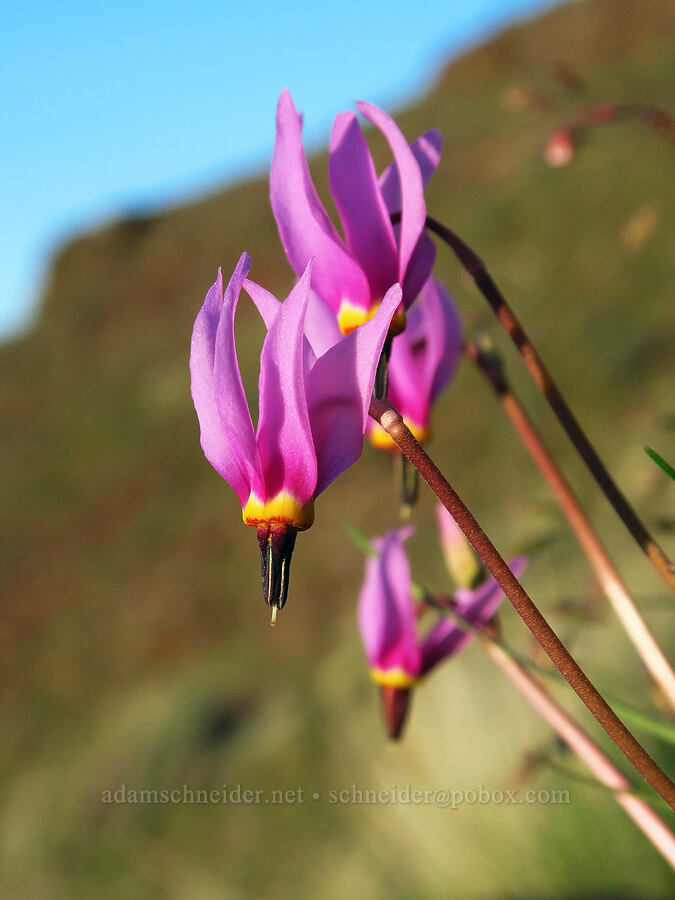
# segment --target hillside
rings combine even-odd
[[[244,248],[252,255],[254,278],[283,297],[293,281],[277,238],[264,179],[226,187],[167,212],[127,218],[69,243],[54,259],[36,327],[27,337],[0,347],[1,504],[5,513],[0,531],[3,825],[7,838],[0,854],[0,895],[10,897],[327,897],[322,878],[331,870],[331,898],[362,897],[667,897],[666,867],[602,792],[544,767],[531,778],[535,787],[572,786],[570,807],[436,809],[315,805],[103,807],[100,791],[118,786],[273,787],[322,791],[351,785],[502,786],[519,770],[525,753],[555,743],[474,646],[418,694],[406,743],[389,754],[356,634],[354,608],[363,559],[342,532],[346,517],[372,535],[395,522],[387,460],[371,450],[317,502],[316,525],[297,540],[289,602],[273,632],[261,597],[255,534],[242,525],[237,498],[203,459],[189,391],[187,360],[191,324],[220,264],[228,273]],[[672,548],[675,522],[661,475],[641,451],[645,442],[673,457],[673,212],[665,186],[672,182],[673,148],[649,130],[628,121],[594,131],[567,170],[547,168],[541,153],[547,134],[581,105],[612,101],[672,105],[675,11],[659,0],[584,0],[508,30],[446,67],[425,98],[396,116],[407,137],[436,126],[445,134],[444,158],[428,193],[428,210],[475,246],[524,322],[609,467],[663,544]],[[524,582],[600,685],[634,703],[645,693],[641,666],[613,622],[562,519],[482,381],[466,362],[437,409],[431,451],[504,553],[529,550],[533,560]],[[437,273],[454,291],[469,333],[488,330],[504,349],[514,381],[556,450],[649,618],[667,644],[662,587],[591,483],[468,279],[440,246]],[[438,561],[431,500],[424,494],[411,547],[416,564],[432,586],[447,587]],[[237,320],[240,361],[247,389],[254,389],[262,327],[251,304],[242,302]],[[587,605],[598,619],[583,629],[558,609],[569,598]],[[579,74],[587,88],[575,95],[553,73],[561,62]],[[326,156],[310,161],[320,195],[327,197]],[[510,610],[505,610],[506,632],[524,648],[528,643]],[[525,87],[546,96],[544,109],[517,103]],[[373,137],[382,164],[385,146]]]

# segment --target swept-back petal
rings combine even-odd
[[[411,146],[412,152],[420,167],[423,183],[425,187],[431,179],[440,161],[443,142],[442,133],[437,129],[430,129],[422,134]],[[390,214],[401,211],[401,200],[400,181],[397,167],[393,163],[384,170],[379,179],[379,184],[382,195]]]
[[[304,332],[312,352],[312,365],[316,358],[322,355],[342,338],[335,314],[315,291],[310,290],[309,298],[304,321]],[[244,288],[254,302],[268,330],[269,330],[281,306],[281,302],[269,291],[247,278],[244,283]]]
[[[409,262],[403,285],[404,305],[406,309],[410,308],[422,290],[424,285],[429,278],[433,269],[437,251],[435,243],[425,230],[421,235]]]
[[[335,314],[315,291],[310,291],[310,295],[305,318],[305,334],[317,358],[321,356],[343,338]]]
[[[431,629],[422,642],[422,669],[423,675],[444,659],[459,652],[473,639],[474,635],[446,617],[441,620]],[[504,598],[503,592],[494,579],[491,578],[474,591],[464,588],[459,588],[454,597],[458,613],[476,628],[481,628],[491,620]],[[515,576],[519,577],[526,567],[528,561],[526,557],[520,556],[509,561],[509,567]]]
[[[390,288],[374,317],[343,338],[319,358],[309,374],[307,388],[309,414],[318,466],[316,496],[360,457],[376,371],[391,319],[401,300],[401,290],[398,284]]]
[[[245,291],[249,294],[262,318],[268,333],[281,307],[281,302],[269,291],[247,278],[243,286]],[[304,340],[304,371],[306,375],[316,361],[316,355],[309,341]],[[337,328],[335,316],[329,311]],[[305,332],[307,321],[305,320]]]
[[[347,246],[366,274],[370,287],[372,299],[376,303],[398,278],[398,251],[390,218],[379,188],[374,163],[354,113],[348,111],[335,116],[330,143],[329,171],[331,192],[343,225]]]
[[[234,341],[234,316],[241,287],[250,266],[248,254],[242,254],[223,296],[222,274],[219,269],[217,280],[209,291],[195,322],[192,336],[190,362],[192,396],[200,424],[201,444],[207,459],[236,492],[243,506],[248,498],[251,487],[260,482],[258,457],[251,419],[239,372]]]
[[[243,288],[251,298],[259,312],[267,330],[269,331],[281,306],[281,302],[270,292],[255,282],[247,278],[243,284]]]
[[[389,364],[389,380],[388,399],[407,421],[423,429],[427,427],[430,410],[428,400],[430,386],[423,381],[424,373],[423,355],[426,342],[426,329],[424,320],[421,315],[422,328],[418,329],[415,322],[411,321],[402,334],[396,337],[393,343]],[[413,340],[416,333],[419,340]],[[419,311],[416,306],[413,311]]]
[[[414,302],[432,271],[436,255],[436,246],[428,234],[424,230],[415,247],[408,265],[403,283],[404,303],[407,309]],[[439,163],[443,144],[442,133],[437,129],[431,129],[421,135],[411,146],[412,153],[419,164],[424,187],[429,183]],[[393,163],[384,170],[379,180],[380,189],[389,213],[401,212],[402,204],[399,173],[396,165]]]
[[[396,338],[393,345],[389,368],[390,390],[390,400],[403,416],[422,429],[426,429],[432,405],[445,387],[454,373],[460,358],[463,335],[461,322],[456,306],[441,284],[432,278],[427,281],[418,301],[411,311],[405,332]]]
[[[381,673],[399,673],[413,681],[420,672],[421,658],[418,642],[415,611],[411,588],[410,566],[402,543],[413,531],[408,528],[390,532],[382,538],[373,542],[380,555],[366,559],[365,578],[359,597],[358,612],[359,627],[367,658],[371,667]]]
[[[311,268],[309,264],[299,281],[281,306],[267,334],[261,354],[259,387],[260,410],[257,434],[257,442],[264,482],[265,494],[258,499],[269,500],[285,490],[302,505],[312,499],[316,484],[317,466],[305,394],[304,351],[305,342],[303,327],[309,292]]]
[[[361,114],[381,130],[390,146],[398,172],[401,190],[401,219],[399,239],[399,282],[403,285],[407,268],[424,227],[426,211],[422,178],[420,167],[407,141],[392,118],[386,113],[371,103],[360,101],[355,104]]]
[[[311,257],[316,256],[312,274],[313,287],[337,314],[344,300],[367,309],[370,304],[370,291],[366,277],[360,266],[350,255],[327,215],[313,184],[302,145],[301,121],[288,90],[284,89],[278,102],[276,138],[270,174],[270,200],[284,249],[291,265],[300,277]]]
[[[429,385],[429,404],[433,403],[444,389],[454,374],[460,361],[463,339],[463,324],[455,302],[441,283],[436,278],[429,278],[420,297],[420,303],[424,305],[426,325],[426,352],[424,356],[425,380]]]

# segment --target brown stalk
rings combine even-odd
[[[620,805],[675,870],[675,836],[659,816],[644,800],[632,793],[630,782],[582,728],[551,697],[539,681],[532,676],[523,665],[512,658],[495,643],[483,639],[479,642],[493,661],[571,749],[581,758],[599,782],[612,790],[616,801]]]
[[[369,413],[392,438],[399,448],[410,460],[457,523],[505,594],[534,636],[563,676],[631,764],[666,802],[675,810],[675,786],[616,715],[569,653],[536,606],[522,587],[467,507],[407,427],[398,413],[388,403],[372,398]]]
[[[655,682],[661,689],[671,708],[675,709],[675,675],[669,663],[648,627],[610,557],[569,484],[513,390],[507,378],[501,359],[491,348],[483,347],[479,341],[466,345],[466,354],[478,367],[492,387],[501,405],[533,460],[548,483],[590,563],[601,587]]]
[[[575,417],[524,329],[488,272],[483,261],[462,239],[446,226],[431,217],[426,218],[426,227],[444,241],[455,254],[459,262],[470,275],[520,353],[534,380],[552,408],[565,431],[601,489],[638,544],[666,583],[675,593],[675,571],[670,560],[642,522],[614,481]],[[400,213],[391,216],[394,223],[400,220]]]

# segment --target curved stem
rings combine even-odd
[[[636,541],[666,583],[675,593],[675,571],[670,560],[642,522],[614,481],[572,412],[527,334],[490,275],[480,257],[450,229],[431,217],[426,218],[426,227],[444,241],[452,250],[465,270],[470,274],[478,288],[488,302],[503,328],[511,338],[521,355],[534,380],[546,398],[568,436],[603,492]],[[397,222],[401,216],[393,214],[392,221]]]
[[[572,657],[518,581],[467,507],[408,429],[400,415],[387,403],[373,398],[370,405],[370,414],[392,438],[399,448],[410,460],[463,531],[483,562],[534,636],[563,676],[621,751],[643,777],[671,807],[675,810],[675,786],[616,715]]]
[[[487,654],[562,739],[584,762],[599,782],[613,790],[615,799],[675,870],[675,836],[659,816],[644,800],[632,793],[630,782],[582,728],[550,696],[543,686],[528,672],[524,666],[513,659],[494,643],[481,639],[480,643]]]
[[[652,677],[673,709],[675,709],[675,673],[648,627],[610,557],[575,495],[569,483],[553,458],[536,428],[514,393],[509,383],[500,358],[493,351],[483,349],[478,343],[468,343],[465,354],[474,362],[493,388],[500,403],[532,458],[549,485],[588,559],[605,594]]]

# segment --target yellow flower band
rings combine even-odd
[[[304,530],[310,527],[314,520],[314,504],[313,500],[303,505],[290,492],[282,491],[273,498],[267,501],[262,501],[252,493],[241,514],[246,525],[255,526],[264,522],[277,522],[291,525],[300,530]]]
[[[370,677],[376,684],[386,686],[403,689],[414,686],[420,679],[411,676],[403,670],[398,668],[390,669],[385,671],[377,668],[370,668]]]
[[[373,446],[379,449],[387,451],[398,451],[397,445],[386,431],[376,422],[371,422],[371,428],[369,431],[369,438]],[[417,441],[421,444],[428,442],[431,437],[431,433],[430,429],[421,427],[411,422],[404,416],[404,422],[407,426]]]
[[[379,308],[380,304],[376,304],[367,309],[356,305],[344,299],[340,306],[337,318],[341,332],[346,335],[374,317]],[[404,310],[397,308],[392,318],[388,332],[390,336],[395,336],[403,332],[406,326],[406,314]]]

